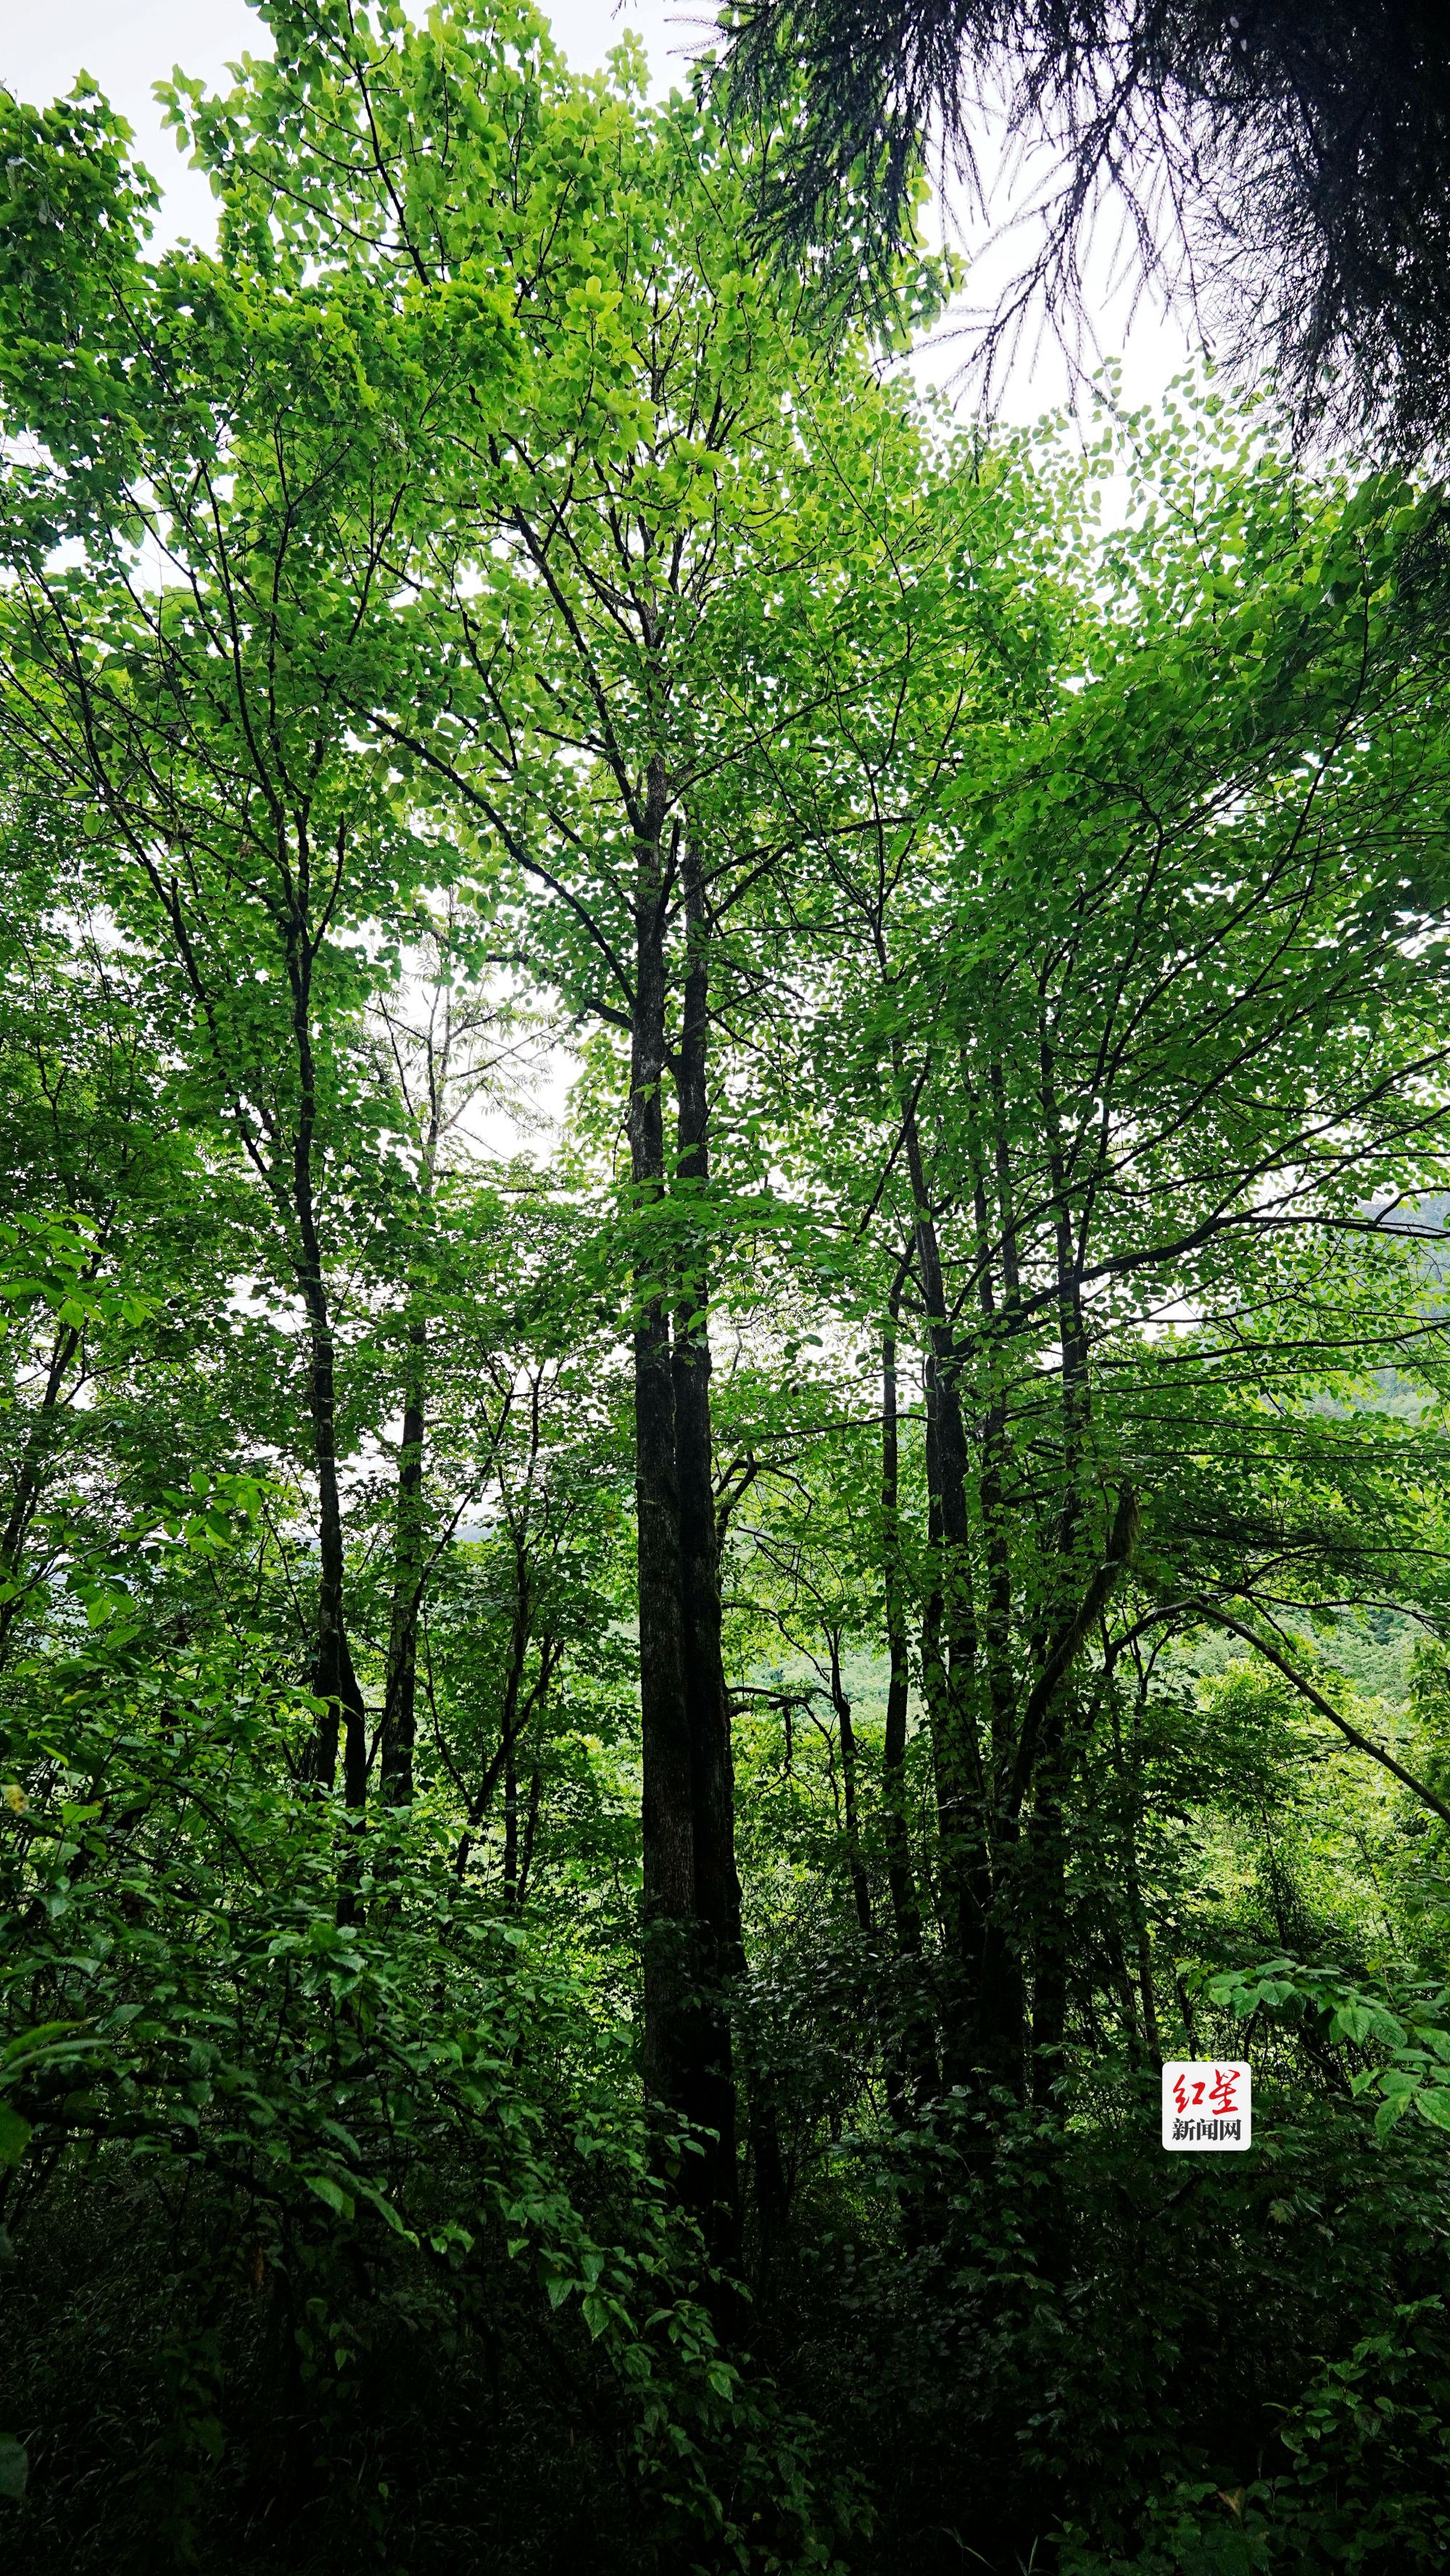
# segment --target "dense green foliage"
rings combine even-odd
[[[4,111],[0,656],[0,1790],[0,2507],[26,2570],[938,2570],[1434,2570],[1450,2548],[1450,1589],[1442,1252],[1450,1110],[1450,607],[1441,503],[1392,477],[1309,481],[1208,385],[1090,441],[964,435],[748,252],[752,180],[702,94],[647,106],[634,55],[578,83],[526,9],[269,0],[273,50],[227,98],[171,101],[220,198],[219,252],[148,251],[149,185],[99,98]],[[1256,2143],[1243,2157],[1165,2159],[1157,2119],[1166,2057],[1251,2056]],[[942,282],[925,264],[899,279],[902,310],[929,314]]]

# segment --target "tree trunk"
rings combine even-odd
[[[1015,1749],[1015,1695],[1011,1656],[1012,1588],[1007,1505],[1008,1444],[1004,1375],[1006,1363],[1005,1333],[1010,1329],[1015,1296],[1008,1286],[1004,1314],[997,1311],[986,1183],[980,1170],[975,1175],[974,1200],[978,1294],[988,1381],[982,1423],[978,1494],[985,1564],[985,1594],[982,1630],[991,1726],[992,1787],[996,1796],[1011,1778]]]
[[[516,1908],[521,1909],[525,1903],[535,1850],[541,1802],[542,1771],[536,1762],[530,1774],[529,1791],[514,1900]]]
[[[666,1186],[661,1091],[665,1068],[665,867],[662,846],[665,800],[664,762],[657,756],[650,764],[644,817],[635,852],[635,978],[628,1126],[638,1234],[633,1335],[642,1757],[642,1828],[644,1895],[644,2072],[647,2091],[663,2112],[700,2118],[699,2050],[693,2025],[695,1892],[693,1759],[684,1665],[679,1491],[665,1257],[648,1221],[664,1200]],[[700,2157],[685,2158],[681,2189],[688,2200],[701,2196]]]
[[[909,1667],[905,1588],[899,1520],[899,1450],[896,1324],[899,1285],[882,1339],[882,1529],[884,1594],[889,1673],[883,1752],[883,1812],[889,1883],[897,1948],[903,1956],[919,1956],[921,1948],[921,1921],[910,1857],[905,1791],[905,1762],[909,1692]]]
[[[532,1598],[526,1521],[514,1526],[515,1596],[509,1664],[501,1716],[501,1743],[504,1795],[503,1896],[506,1907],[517,1905],[520,1878],[517,1750],[520,1731],[520,1702],[532,1624]]]
[[[513,1908],[517,1902],[519,1867],[518,1775],[515,1743],[511,1734],[506,1743],[504,1766],[504,1816],[503,1899],[506,1907]]]
[[[1031,2033],[1031,2072],[1034,2100],[1045,2106],[1060,2071],[1060,2053],[1066,2030],[1068,1947],[1066,1903],[1066,1845],[1064,1815],[1064,1730],[1058,1722],[1045,1742],[1038,1760],[1036,1796],[1028,1839],[1033,1965]]]
[[[1115,1767],[1122,1785],[1123,1839],[1125,1890],[1134,1939],[1135,1963],[1147,2057],[1155,2072],[1161,2069],[1163,2055],[1153,1974],[1151,1935],[1142,1891],[1138,1851],[1144,1803],[1141,1778],[1139,1730],[1148,1687],[1144,1680],[1134,1711],[1134,1737],[1132,1758],[1125,1755],[1116,1705],[1113,1712],[1113,1740]]]
[[[56,1334],[41,1400],[22,1447],[11,1504],[0,1539],[0,1576],[17,1587],[0,1600],[0,1661],[4,1655],[12,1625],[18,1620],[29,1594],[19,1581],[26,1539],[41,1499],[45,1466],[56,1441],[64,1377],[81,1345],[80,1329],[61,1326]],[[96,1272],[92,1262],[76,1284],[88,1284]]]
[[[350,1809],[362,1810],[366,1780],[365,1716],[345,1628],[345,1557],[335,1445],[335,1376],[334,1347],[326,1294],[318,1265],[304,1269],[302,1285],[309,1326],[308,1398],[319,1492],[319,1576],[316,1650],[312,1688],[325,1707],[318,1720],[309,1771],[319,1785],[330,1788],[335,1780],[340,1736],[342,1741],[345,1801]]]
[[[948,2059],[962,2074],[981,1981],[983,1935],[991,1904],[991,1881],[985,1823],[985,1784],[976,1708],[977,1631],[971,1584],[966,1493],[967,1447],[958,1386],[959,1363],[947,1308],[938,1241],[929,1202],[914,1103],[905,1112],[904,1137],[915,1208],[915,1257],[928,1327],[926,1387],[929,1532],[940,1574],[923,1623],[923,1679],[933,1730],[946,1913],[957,1973]]]
[[[309,1357],[308,1399],[319,1493],[319,1588],[313,1692],[325,1704],[318,1720],[308,1768],[316,1783],[329,1789],[335,1781],[340,1732],[342,1741],[346,1806],[359,1815],[365,1802],[367,1762],[365,1713],[352,1662],[345,1624],[345,1559],[336,1452],[335,1343],[316,1220],[313,1167],[317,1105],[310,1011],[311,949],[300,921],[288,937],[288,968],[300,1097],[291,1166],[291,1211],[298,1247],[297,1276],[307,1321]],[[307,855],[304,842],[298,863],[305,882]]]
[[[707,1269],[703,1225],[693,1219],[708,1191],[708,932],[697,858],[687,844],[683,861],[688,954],[681,1039],[677,1061],[678,1186],[686,1217],[674,1336],[673,1379],[679,1509],[683,1659],[692,1759],[694,1900],[699,1929],[697,1946],[703,2115],[716,2140],[706,2153],[703,2183],[713,2252],[724,2261],[734,2252],[738,2214],[735,2083],[733,2077],[730,1990],[743,1965],[740,1892],[735,1855],[730,1715],[722,1661],[720,1588],[713,1483]]]
[[[902,1561],[899,1495],[899,1452],[896,1330],[902,1279],[894,1284],[882,1345],[882,1549],[889,1678],[883,1749],[882,1806],[888,1880],[898,1964],[900,2043],[888,2068],[888,2088],[894,2107],[903,2108],[908,2085],[918,2107],[938,2089],[935,2051],[922,1983],[922,1923],[910,1852],[905,1774],[909,1693],[909,1665],[905,1573]]]
[[[415,1274],[411,1279],[404,1373],[404,1406],[398,1482],[393,1591],[385,1697],[380,1744],[380,1782],[383,1804],[406,1808],[413,1801],[418,1628],[425,1577],[424,1452],[428,1390],[428,1331],[424,1284]],[[451,999],[445,998],[442,1044],[434,1047],[433,1022],[429,1021],[427,1118],[421,1133],[417,1193],[418,1215],[424,1221],[431,1219],[452,1065],[454,1025]]]
[[[385,1700],[380,1740],[380,1786],[383,1805],[394,1808],[410,1806],[414,1795],[417,1638],[423,1567],[422,1481],[426,1413],[427,1327],[420,1316],[408,1326],[406,1386],[398,1480],[394,1573]]]
[[[851,1703],[842,1683],[839,1630],[828,1631],[831,1699],[838,1726],[841,1752],[847,1856],[858,1928],[868,1939],[874,1930],[868,1876],[861,1856],[858,1790],[858,1763]]]
[[[1081,1560],[1084,1534],[1084,1463],[1089,1407],[1086,1337],[1050,1050],[1044,1040],[1040,1053],[1040,1090],[1052,1188],[1062,1365],[1060,1391],[1063,1444],[1063,1482],[1048,1587],[1038,1625],[1039,1685],[1027,1695],[1011,1746],[1004,1740],[994,1765],[992,1812],[993,1893],[984,1933],[978,2052],[984,2065],[1019,2092],[1025,2081],[1026,2003],[1022,1945],[1037,1900],[1045,1901],[1059,1926],[1064,1857],[1060,1795],[1049,1789],[1039,1849],[1023,1849],[1020,1816],[1038,1764],[1046,1752],[1060,1760],[1063,1730],[1054,1695],[1043,1695],[1042,1680],[1075,1627],[1089,1587]],[[1048,1930],[1046,1955],[1037,1962],[1041,1996],[1034,1995],[1033,2046],[1055,2047],[1061,2035],[1063,1962],[1052,1955],[1061,1930]],[[1000,1076],[994,1067],[997,1175],[1004,1247],[1011,1244],[1008,1156]],[[1000,1510],[1003,1442],[989,1418],[982,1502],[989,1529]],[[985,1193],[979,1190],[978,1222],[985,1220]]]

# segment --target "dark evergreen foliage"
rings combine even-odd
[[[929,135],[978,194],[991,156],[990,113],[1028,146],[1047,144],[1053,170],[1001,304],[983,320],[978,363],[990,384],[1035,307],[1045,306],[1070,341],[1082,319],[1081,272],[1087,238],[1127,228],[1143,278],[1180,295],[1236,362],[1272,366],[1298,421],[1381,438],[1407,454],[1444,448],[1450,402],[1450,18],[1428,0],[1091,0],[741,0],[721,18],[735,113],[772,138],[761,184],[760,231],[795,256],[823,255],[828,289],[844,300],[886,290],[891,255],[909,237]]]

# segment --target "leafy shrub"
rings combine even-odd
[[[132,1657],[124,1639],[12,1676],[2,1767],[10,1785],[0,1866],[0,2109],[18,2287],[5,2413],[33,2459],[23,2518],[31,2565],[112,2565],[127,2530],[140,2567],[161,2540],[179,2565],[265,2562],[275,2527],[328,2563],[456,2564],[457,2526],[439,2499],[463,2476],[483,2488],[468,2521],[489,2566],[534,2566],[565,2549],[584,2494],[596,2563],[824,2566],[831,2553],[800,2432],[716,2340],[698,2240],[672,2206],[663,2170],[691,2144],[646,2133],[626,2033],[594,2017],[573,1981],[453,1879],[445,1840],[422,1813],[355,1846],[341,1810],[296,1783],[294,1757],[309,1723],[219,1650]],[[525,2486],[536,2492],[526,2542],[507,2536]]]

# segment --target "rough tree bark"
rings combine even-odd
[[[845,1827],[848,1865],[858,1926],[863,1935],[869,1938],[874,1930],[869,1881],[860,1848],[858,1784],[858,1757],[851,1701],[844,1687],[841,1666],[841,1633],[838,1628],[827,1631],[831,1699],[838,1726],[841,1755]]]
[[[384,1806],[407,1807],[413,1799],[418,1627],[425,1576],[425,1523],[423,1478],[427,1416],[429,1350],[424,1282],[412,1279],[404,1365],[404,1401],[396,1509],[394,1576],[385,1693],[379,1748],[381,1798]],[[445,999],[442,1047],[435,1049],[431,1024],[427,1044],[427,1118],[422,1130],[418,1182],[418,1211],[425,1220],[433,1205],[452,1063],[454,1028],[451,999]]]
[[[423,1468],[426,1425],[427,1327],[420,1315],[408,1323],[405,1390],[396,1509],[394,1571],[384,1708],[379,1751],[381,1799],[385,1807],[411,1806],[414,1792],[414,1750],[416,1727],[417,1640],[424,1553]]]
[[[312,1688],[323,1705],[311,1750],[309,1772],[319,1785],[330,1788],[334,1780],[341,1732],[345,1799],[349,1809],[359,1814],[365,1802],[367,1763],[365,1711],[353,1666],[345,1623],[345,1558],[336,1451],[335,1338],[316,1218],[314,1165],[317,1121],[317,1077],[311,1026],[312,945],[300,920],[289,932],[287,958],[300,1100],[291,1161],[291,1212],[298,1240],[297,1277],[306,1317],[309,1368],[307,1385],[319,1498],[319,1578],[316,1649]],[[307,856],[304,836],[299,859],[305,885]]]
[[[732,2058],[730,1988],[743,1966],[740,1891],[735,1856],[730,1716],[721,1649],[721,1605],[713,1475],[708,1322],[709,1274],[701,1219],[709,1175],[709,995],[708,922],[697,854],[687,840],[681,853],[687,951],[681,1034],[675,1064],[678,1110],[677,1179],[685,1216],[672,1357],[678,1491],[684,1683],[691,1741],[699,2060],[697,2078],[707,2128],[714,2133],[702,2179],[712,2249],[720,2260],[733,2254],[737,2230],[736,2094]]]
[[[26,1540],[42,1497],[45,1470],[56,1444],[62,1415],[62,1394],[65,1378],[82,1346],[81,1328],[64,1325],[56,1330],[39,1403],[21,1450],[11,1501],[0,1537],[0,1576],[13,1586],[0,1601],[0,1662],[4,1657],[11,1630],[26,1606],[30,1587],[20,1582]],[[79,1275],[77,1286],[91,1284],[100,1254]]]
[[[683,1645],[683,1581],[666,1254],[650,1223],[667,1196],[661,1087],[667,1066],[665,940],[667,856],[664,846],[666,779],[663,757],[656,754],[649,766],[635,847],[634,985],[628,1125],[638,1244],[635,1260],[634,1366],[639,1638],[643,1777],[642,1818],[644,1896],[644,2072],[647,2091],[662,2111],[702,2118],[701,2053],[696,2026],[694,1764]],[[685,2158],[681,2192],[687,2200],[703,2200],[702,2158]]]
[[[904,2110],[908,2088],[918,2105],[937,2091],[937,2075],[930,2022],[921,1988],[922,1922],[910,1851],[905,1768],[910,1684],[905,1572],[902,1557],[899,1487],[897,1327],[904,1272],[893,1285],[882,1345],[882,1551],[889,1675],[883,1749],[882,1808],[888,1879],[901,1992],[901,2040],[887,2076],[894,2109]]]
[[[986,1787],[976,1711],[978,1635],[971,1583],[967,1502],[967,1445],[958,1385],[959,1365],[946,1299],[939,1245],[926,1180],[914,1098],[906,1106],[903,1131],[914,1206],[915,1263],[927,1322],[926,1398],[929,1531],[939,1573],[923,1619],[923,1681],[933,1733],[943,1877],[955,1953],[956,1990],[950,1999],[945,2055],[955,2079],[967,2073],[981,1987],[983,1935],[991,1907],[991,1874],[985,1824]]]

